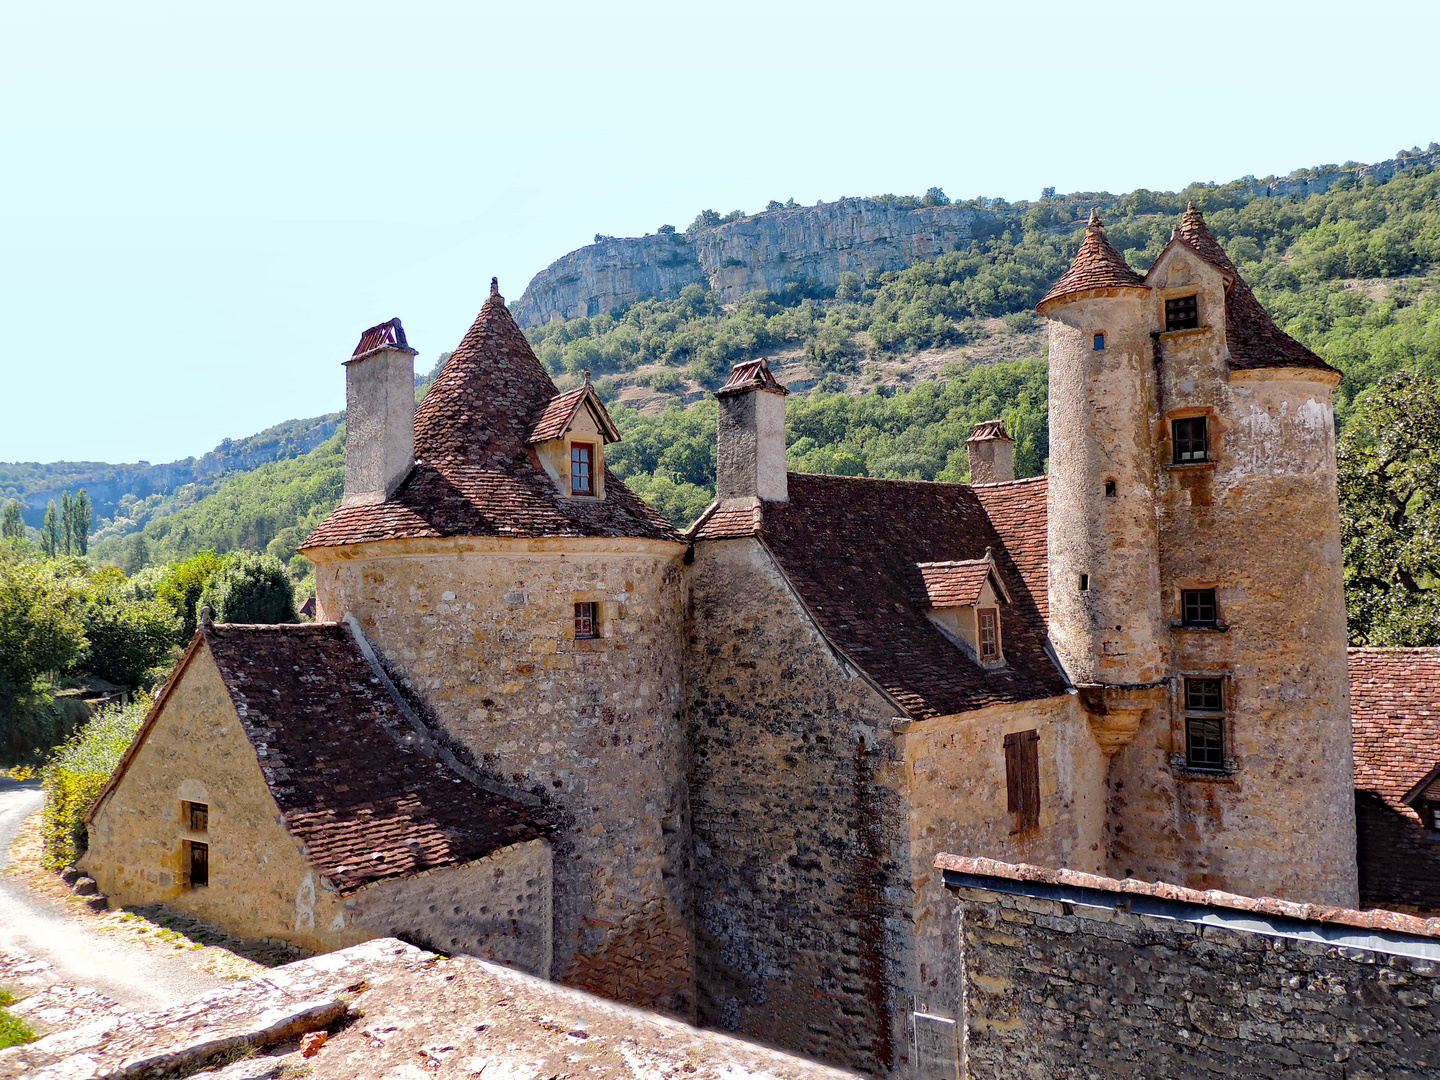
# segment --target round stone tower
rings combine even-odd
[[[1048,489],[1049,606],[1051,640],[1069,677],[1080,687],[1130,689],[1157,684],[1165,675],[1165,622],[1161,608],[1158,535],[1155,508],[1156,468],[1151,437],[1156,385],[1151,342],[1150,290],[1107,240],[1099,216],[1093,214],[1071,269],[1057,282],[1037,308],[1049,319],[1049,396],[1050,478]]]

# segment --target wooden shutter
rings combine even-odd
[[[189,883],[192,888],[208,885],[208,844],[192,842],[189,845],[190,864],[189,871]]]
[[[1038,761],[1038,729],[1007,734],[1004,738],[1008,810],[1015,815],[1015,833],[1039,828],[1040,799]]]

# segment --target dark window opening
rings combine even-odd
[[[1015,815],[1015,827],[1013,831],[1017,833],[1035,829],[1039,827],[1040,795],[1038,760],[1038,730],[1009,733],[1004,738],[1008,811]]]
[[[1105,334],[1103,332],[1094,334],[1093,347],[1096,351],[1104,350],[1106,346]]]
[[[1185,720],[1186,728],[1186,764],[1189,768],[1205,770],[1222,770],[1224,766],[1224,717],[1220,715],[1187,715]],[[1219,678],[1185,678],[1184,683],[1185,707],[1187,712],[1219,714],[1224,710],[1223,680]]]
[[[187,804],[189,829],[195,832],[208,832],[208,804],[191,802]]]
[[[1081,574],[1079,577],[1079,591],[1088,591],[1090,580],[1088,574]]]
[[[575,632],[576,638],[595,638],[599,636],[597,603],[593,602],[583,602],[574,604]]]
[[[1104,486],[1104,493],[1106,498],[1115,498],[1117,495],[1117,482],[1114,480],[1106,480]]]
[[[1434,802],[1423,802],[1421,815],[1422,822],[1427,829],[1432,832],[1440,833],[1440,803]]]
[[[1174,451],[1173,459],[1175,463],[1202,462],[1208,460],[1207,427],[1206,416],[1175,419],[1172,424]]]
[[[1214,626],[1218,624],[1218,614],[1215,589],[1192,589],[1182,590],[1182,624],[1188,626]]]
[[[571,450],[571,466],[572,494],[593,494],[592,460],[593,448],[591,444],[573,443]]]
[[[979,613],[979,630],[980,654],[982,659],[994,659],[999,657],[999,624],[998,609],[982,609]]]
[[[1166,331],[1190,329],[1198,327],[1198,295],[1192,295],[1167,299],[1165,305]]]
[[[1186,709],[1194,711],[1207,711],[1218,712],[1223,711],[1223,689],[1222,680],[1218,678],[1186,678],[1185,683]]]
[[[191,888],[208,886],[208,858],[209,848],[208,844],[196,842],[189,842],[189,884]]]

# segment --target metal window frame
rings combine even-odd
[[[1180,593],[1180,618],[1182,626],[1191,627],[1211,627],[1219,625],[1218,590],[1214,587],[1199,587],[1195,588],[1181,588]],[[1187,596],[1193,595],[1202,596],[1209,593],[1209,606],[1211,614],[1208,619],[1203,618],[1191,619],[1188,613]],[[1202,605],[1197,601],[1197,611]]]
[[[1165,332],[1198,328],[1200,324],[1199,319],[1200,313],[1199,292],[1171,297],[1166,297],[1164,301]],[[1184,310],[1185,314],[1174,321],[1186,325],[1172,325],[1172,311]]]
[[[1174,417],[1171,421],[1172,453],[1172,464],[1194,464],[1209,461],[1209,418],[1207,414],[1202,415]],[[1198,456],[1195,456],[1193,429],[1188,426],[1198,424],[1200,436]],[[1187,426],[1187,434],[1183,441],[1187,448],[1182,451],[1181,425]]]

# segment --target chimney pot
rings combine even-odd
[[[346,367],[346,425],[345,488],[341,506],[382,503],[403,480],[413,466],[414,442],[414,350],[410,348],[398,317],[364,331]]]
[[[783,503],[788,501],[785,425],[785,401],[788,391],[778,382],[762,358],[735,365],[727,382],[716,394],[719,406],[717,461],[717,496],[720,500],[751,498]]]
[[[971,485],[1006,482],[1014,480],[1014,443],[1005,430],[1003,420],[992,420],[977,424],[966,445],[969,459]]]

